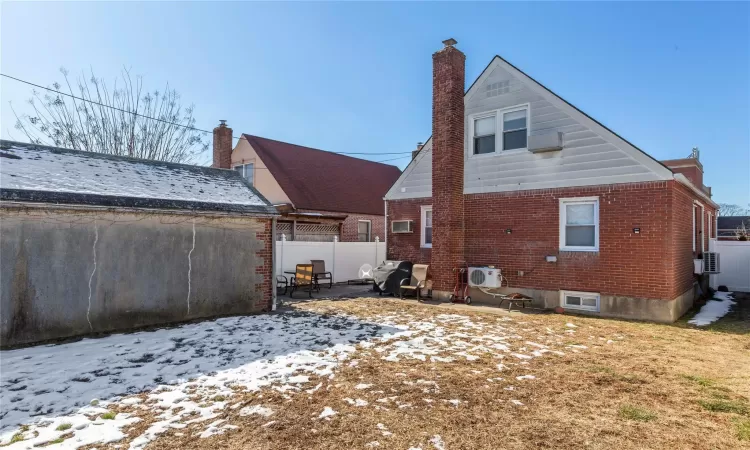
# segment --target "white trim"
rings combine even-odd
[[[707,213],[708,233],[708,239],[712,239],[713,220],[713,216],[711,212],[709,212]]]
[[[599,232],[600,228],[599,217],[599,197],[559,198],[559,248],[562,251],[572,251],[595,252],[599,252]],[[570,204],[594,204],[594,224],[595,230],[593,247],[587,246],[569,246],[565,245],[566,233],[566,206]]]
[[[422,205],[421,208],[420,231],[420,246],[423,248],[432,248],[432,243],[425,243],[425,234],[426,212],[428,211],[432,212],[433,210],[432,205]],[[434,226],[434,215],[433,218],[432,216]],[[434,233],[434,228],[432,227]]]
[[[683,174],[675,173],[673,178],[690,189],[699,196],[710,205],[716,209],[719,209],[719,205],[712,200],[710,196],[696,186],[686,177]]]
[[[528,140],[530,133],[530,103],[526,103],[504,108],[498,109],[472,114],[468,116],[468,135],[469,139],[468,146],[468,157],[472,159],[513,154],[528,151]],[[504,114],[518,111],[525,110],[526,116],[527,146],[522,148],[507,150],[503,149],[504,120],[503,119]],[[495,117],[495,151],[490,153],[478,154],[474,154],[474,124],[476,120],[490,117]]]
[[[431,158],[431,146],[432,136],[425,143],[420,151],[415,158],[412,159],[396,181],[386,193],[384,197],[387,200],[409,199],[414,198],[426,198],[432,196],[431,190],[429,193],[417,193],[413,194],[409,193],[409,195],[404,197],[398,196],[399,192],[397,191],[404,180],[408,177],[418,164],[427,154],[429,149],[429,153]]]
[[[357,223],[357,230],[358,242],[371,242],[372,238],[372,221],[370,220],[358,220]],[[359,223],[364,223],[368,223],[368,228],[367,235],[368,233],[367,240],[365,241],[359,241],[359,234],[360,236],[359,227]]]
[[[700,207],[701,211],[700,221],[701,225],[701,254],[705,253],[705,208],[703,204],[697,200],[693,200],[693,229],[692,233],[693,237],[693,252],[696,253],[696,222],[698,219],[695,213],[695,206]]]
[[[588,292],[572,291],[560,290],[560,306],[566,309],[580,310],[598,312],[600,311],[600,294]],[[596,298],[596,305],[595,307],[580,305],[570,305],[566,304],[566,297],[571,297],[569,296],[581,297],[581,299],[586,298]]]

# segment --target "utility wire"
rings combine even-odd
[[[113,106],[105,104],[92,100],[79,97],[75,95],[60,91],[34,83],[5,74],[0,72],[0,76],[38,88],[46,90],[61,95],[67,96],[77,100],[94,104],[99,106],[116,110],[128,114],[132,114],[136,116],[155,121],[204,133],[214,133],[211,131],[189,126],[161,119],[148,116],[131,111],[129,111]],[[329,152],[344,155],[376,155],[374,153],[360,152]],[[411,153],[409,150],[404,152],[390,152],[378,153],[377,155],[391,155]],[[232,135],[232,139],[242,140],[246,140],[244,136],[237,137]],[[386,161],[396,160],[401,158],[395,158]],[[382,161],[374,161],[377,162],[384,162]]]

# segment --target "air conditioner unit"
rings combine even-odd
[[[720,272],[720,262],[719,253],[715,252],[704,252],[703,255],[704,266],[703,264],[704,273],[715,274]]]
[[[393,220],[391,223],[391,229],[392,233],[413,233],[413,221],[409,220]]]
[[[486,267],[470,267],[469,270],[468,277],[469,285],[473,287],[497,288],[501,287],[500,284],[499,269]]]

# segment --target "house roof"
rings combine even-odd
[[[384,215],[384,202],[383,197],[402,172],[395,166],[361,159],[251,135],[243,134],[293,204],[298,209],[378,215]]]
[[[141,159],[0,140],[0,200],[47,203],[186,210],[193,210],[267,214],[276,214],[275,208],[235,171]]]
[[[600,128],[594,131],[599,135],[608,134],[622,144],[617,147],[627,150],[634,159],[649,167],[653,171],[666,179],[665,175],[671,175],[675,173],[663,163],[621,136],[571,103],[566,100],[526,73],[499,55],[495,55],[480,74],[465,92],[464,99],[468,98],[481,86],[482,82],[491,73],[493,68],[499,64],[512,71],[514,75],[521,78],[538,87],[541,94],[546,94],[547,99],[565,106],[567,110],[574,113],[581,122],[587,122],[591,129]],[[411,160],[404,170],[404,175],[408,174],[419,161],[419,157]],[[425,147],[431,142],[432,136],[430,136],[425,143]]]
[[[717,219],[717,230],[730,230],[734,231],[744,223],[746,227],[750,227],[750,216],[718,216]]]

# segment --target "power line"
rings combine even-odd
[[[103,107],[112,109],[117,111],[155,121],[204,133],[213,133],[212,131],[206,130],[161,119],[148,116],[135,112],[126,110],[113,106],[101,103],[93,100],[87,99],[68,93],[60,91],[34,83],[5,74],[0,72],[0,76],[38,88],[46,90],[61,95],[67,96],[77,100],[94,104]],[[344,155],[376,155],[374,153],[360,152],[329,152]],[[411,153],[409,150],[402,152],[392,152],[378,153],[377,155],[391,155]],[[232,139],[242,140],[246,140],[244,136],[237,137],[232,135]]]

